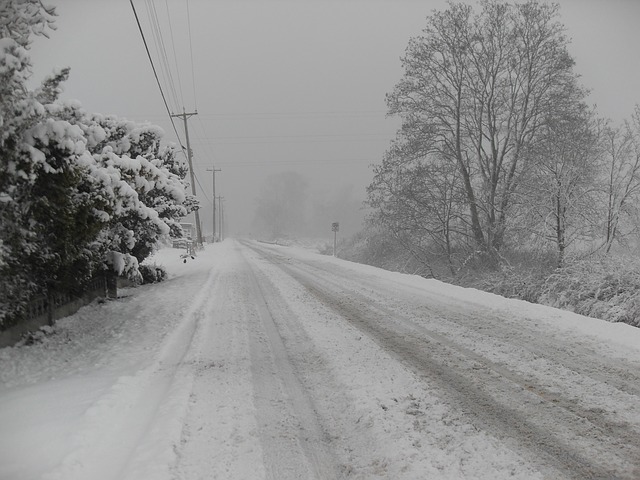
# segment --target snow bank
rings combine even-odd
[[[604,343],[612,343],[634,351],[640,354],[640,329],[623,323],[614,323],[543,305],[530,303],[522,300],[505,298],[501,296],[471,288],[467,288],[449,284],[433,279],[426,279],[420,276],[388,271],[370,266],[315,253],[305,248],[274,246],[272,248],[280,248],[283,252],[290,251],[297,257],[328,263],[336,267],[364,274],[382,282],[414,288],[418,291],[442,298],[447,298],[456,303],[496,310],[502,314],[507,313],[528,323],[536,322],[544,324],[547,328],[564,332],[568,334],[575,332],[599,339]]]
[[[118,431],[123,445],[121,455],[129,455],[137,431],[135,423],[123,424],[123,418],[143,418],[156,392],[163,401],[158,407],[160,420],[149,433],[148,442],[137,451],[138,466],[131,470],[148,472],[147,462],[140,460],[151,452],[161,452],[165,459],[161,464],[167,473],[172,443],[179,434],[190,388],[188,375],[177,374],[176,380],[164,390],[152,390],[151,399],[141,397],[142,392],[164,371],[165,363],[177,363],[166,355],[158,360],[153,351],[170,351],[186,337],[194,324],[193,307],[195,296],[205,285],[217,252],[211,247],[186,263],[180,258],[181,250],[168,248],[157,251],[151,260],[165,266],[171,277],[163,283],[122,290],[117,300],[97,301],[58,321],[52,335],[46,336],[40,344],[0,348],[0,479],[79,478],[108,479],[112,457],[107,457],[96,447],[109,440],[108,433]],[[96,465],[85,464],[92,457]],[[89,467],[94,474],[86,476]],[[137,478],[158,478],[144,475]]]

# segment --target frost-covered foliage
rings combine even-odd
[[[166,280],[168,275],[166,270],[163,266],[159,266],[155,264],[142,264],[139,269],[142,279],[143,284],[155,283],[160,282]]]
[[[31,67],[28,51],[31,36],[45,34],[53,25],[54,10],[43,6],[38,0],[7,0],[0,4],[0,329],[19,318],[29,297],[53,291],[77,292],[96,273],[107,270],[140,278],[139,263],[150,254],[161,237],[168,234],[196,203],[193,198],[185,194],[185,169],[177,160],[174,146],[161,146],[162,130],[152,125],[140,124],[113,117],[85,113],[79,103],[59,100],[62,84],[70,74],[68,68],[56,71],[34,90],[29,90],[26,83]]]
[[[381,268],[392,271],[418,275],[428,278],[447,278],[448,267],[445,262],[429,262],[415,254],[409,248],[398,248],[400,240],[391,232],[377,227],[369,223],[364,229],[348,239],[338,242],[337,249],[337,254],[340,258]],[[322,254],[332,254],[333,246],[328,244]]]
[[[149,124],[139,124],[109,116],[92,115],[82,127],[90,135],[95,136],[87,148],[92,152],[95,163],[95,174],[110,193],[115,188],[121,201],[115,203],[109,213],[109,228],[103,232],[114,250],[130,254],[129,260],[140,262],[150,255],[161,237],[179,231],[179,220],[192,210],[196,203],[192,196],[186,194],[184,181],[186,168],[177,160],[175,147],[159,145],[164,132],[157,127]]]
[[[640,328],[640,262],[631,253],[614,255],[607,254],[591,255],[584,258],[569,257],[562,268],[557,268],[557,257],[554,249],[536,250],[524,249],[506,252],[497,268],[488,269],[468,262],[465,268],[451,274],[442,260],[426,263],[415,256],[410,256],[407,250],[397,248],[397,240],[387,232],[376,230],[369,227],[338,245],[339,258],[380,267],[389,270],[435,278],[465,287],[475,288],[509,298],[514,298],[550,306],[613,322],[623,322]],[[329,255],[333,252],[328,244],[322,253]]]
[[[580,87],[557,6],[532,0],[508,3],[498,0],[485,0],[476,8],[463,3],[449,2],[448,7],[429,16],[423,34],[410,40],[402,61],[404,75],[386,98],[389,114],[401,118],[402,124],[380,164],[374,167],[374,178],[368,189],[368,204],[374,209],[370,220],[390,230],[418,255],[428,257],[434,249],[447,256],[454,269],[468,256],[457,254],[463,249],[466,254],[482,251],[487,263],[498,263],[500,252],[508,247],[515,228],[522,218],[523,187],[531,170],[537,166],[538,155],[530,154],[533,145],[544,139],[544,125],[561,124],[568,110],[577,109],[587,93]],[[548,141],[557,144],[566,137],[559,132]],[[550,145],[549,150],[557,151],[557,145]]]
[[[460,283],[511,298],[515,298],[546,305],[613,322],[621,322],[640,327],[640,263],[635,259],[628,256],[614,257],[607,255],[598,256],[594,255],[583,259],[569,259],[562,268],[555,268],[553,251],[535,256],[530,254],[526,259],[521,258],[519,263],[504,265],[498,271],[482,272],[477,278],[469,280],[460,279]]]
[[[614,322],[621,322],[640,327],[640,266],[637,261],[631,261],[606,257],[597,262],[592,260],[579,262],[558,270],[547,278],[542,288],[542,292],[538,299],[540,303],[572,311],[584,315],[608,320]]]
[[[5,317],[8,311],[16,311],[37,288],[32,276],[21,268],[21,262],[37,254],[37,236],[34,223],[26,219],[30,209],[26,202],[30,189],[34,187],[39,171],[47,170],[49,166],[37,161],[32,161],[21,140],[23,133],[33,126],[45,112],[44,106],[36,98],[39,92],[29,91],[24,87],[31,70],[28,49],[33,35],[46,35],[47,31],[53,24],[53,10],[44,8],[38,1],[0,1],[0,150],[2,158],[0,164],[0,299],[0,318]],[[41,92],[51,92],[51,83],[44,82]]]

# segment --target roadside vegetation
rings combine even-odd
[[[640,106],[630,118],[618,123],[601,117],[587,102],[587,92],[575,71],[568,38],[556,5],[533,1],[516,4],[490,0],[476,8],[456,2],[428,17],[423,35],[411,39],[402,60],[404,75],[387,97],[388,114],[400,118],[402,125],[379,165],[375,165],[367,202],[371,210],[366,229],[342,246],[342,256],[353,260],[482,289],[508,296],[539,302],[610,320],[639,325],[638,307],[639,265],[636,260],[640,214]]]
[[[197,202],[185,192],[186,167],[178,159],[178,151],[173,145],[161,145],[163,133],[160,128],[149,124],[140,124],[112,116],[87,113],[78,102],[60,100],[60,95],[70,70],[61,68],[53,73],[34,89],[28,87],[31,75],[30,44],[35,35],[45,35],[55,27],[55,10],[42,5],[39,0],[11,0],[0,3],[0,102],[0,282],[0,330],[20,321],[31,298],[59,293],[79,295],[94,276],[109,274],[141,279],[140,263],[152,253],[159,240],[171,232],[179,235],[179,220],[196,206]],[[163,276],[154,270],[152,277],[157,280]]]
[[[563,267],[557,268],[555,254],[544,254],[507,252],[497,265],[487,266],[473,261],[461,267],[453,274],[448,270],[448,266],[433,259],[432,263],[426,263],[395,243],[394,239],[376,232],[364,231],[339,244],[339,256],[348,260],[371,265],[389,270],[418,275],[493,293],[507,297],[520,299],[533,303],[538,303],[613,322],[621,322],[640,327],[640,263],[635,254],[630,251],[613,254],[591,254],[583,258],[568,257]],[[322,252],[329,255],[331,251],[328,245]]]

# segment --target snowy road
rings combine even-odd
[[[640,330],[414,277],[382,271],[297,249],[231,240],[208,247],[194,262],[178,263],[175,251],[165,249],[158,256],[173,274],[166,283],[128,290],[124,299],[91,306],[60,322],[57,333],[41,345],[0,350],[0,479],[270,479],[567,478],[640,479]]]

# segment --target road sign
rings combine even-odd
[[[338,232],[339,230],[339,222],[335,222],[333,223],[332,224],[332,231],[334,232]]]

